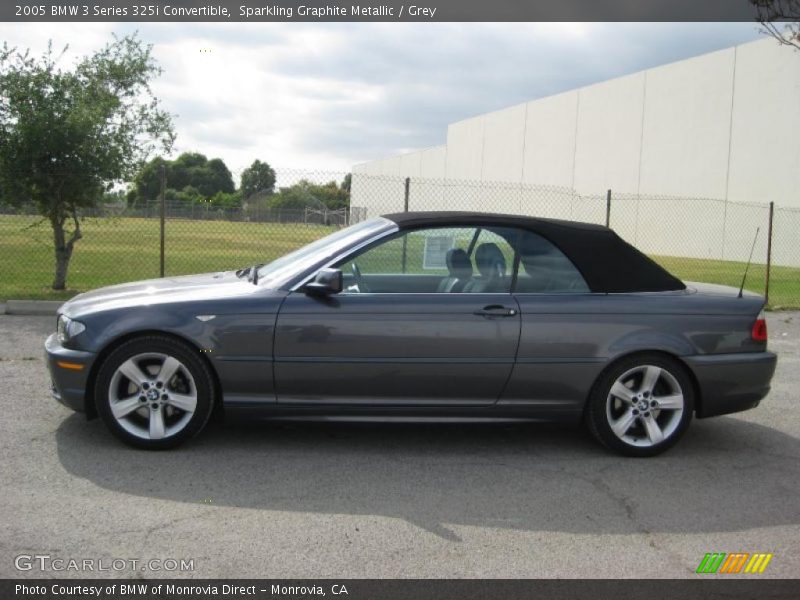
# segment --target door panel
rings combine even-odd
[[[610,319],[596,310],[597,303],[602,302],[603,297],[591,294],[516,294],[522,315],[521,337],[517,360],[513,373],[499,403],[505,405],[529,405],[543,411],[578,411],[582,410],[590,388],[606,364],[607,358],[604,343],[622,325],[618,319]]]
[[[608,363],[618,357],[635,351],[648,350],[660,351],[679,356],[708,352],[712,346],[699,346],[698,342],[720,344],[731,330],[729,317],[709,315],[707,306],[691,306],[691,296],[681,292],[633,294],[516,294],[522,315],[522,328],[517,363],[499,404],[532,405],[542,409],[582,411],[591,386]]]
[[[511,372],[518,342],[521,322],[517,303],[510,294],[342,294],[326,298],[315,298],[296,291],[288,296],[281,308],[276,329],[274,367],[278,403],[415,405],[490,405],[496,402]],[[475,314],[482,309],[494,305],[508,307],[507,315]]]

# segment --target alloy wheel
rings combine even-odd
[[[197,407],[198,395],[196,384],[189,370],[180,360],[167,354],[153,352],[133,355],[118,366],[110,380],[108,396],[111,413],[119,425],[130,434],[144,440],[160,440],[173,436],[183,430],[192,418]]]
[[[606,400],[606,416],[612,432],[621,440],[627,444],[638,447],[653,447],[669,439],[679,427],[685,407],[684,393],[676,377],[665,368],[654,365],[641,365],[628,370],[618,377],[611,387]]]

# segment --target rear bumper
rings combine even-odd
[[[777,359],[775,354],[769,352],[743,353],[684,357],[696,377],[700,390],[700,405],[696,415],[703,418],[739,412],[756,407],[770,390],[770,384],[776,367]]]
[[[56,334],[52,334],[46,339],[45,346],[46,359],[52,382],[52,396],[59,402],[70,409],[80,412],[85,412],[85,399],[89,373],[95,358],[95,354],[66,348],[61,345]]]

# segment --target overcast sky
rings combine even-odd
[[[122,34],[137,30],[142,39],[154,45],[154,53],[164,72],[153,88],[167,110],[174,114],[178,137],[175,151],[199,151],[211,157],[222,157],[234,172],[259,158],[277,167],[346,171],[355,163],[444,143],[448,123],[489,111],[763,37],[754,23],[698,24],[665,23],[600,24],[482,24],[299,24],[66,24],[0,24],[0,41],[40,52],[51,38],[57,48],[69,43],[67,63],[104,45],[114,32]]]

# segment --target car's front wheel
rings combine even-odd
[[[112,433],[130,445],[145,449],[163,449],[175,447],[200,432],[208,421],[213,408],[214,394],[213,378],[208,367],[195,350],[177,340],[164,336],[151,335],[127,341],[111,352],[100,367],[95,388],[95,400],[98,413]]]
[[[586,420],[590,431],[604,445],[624,455],[642,457],[657,455],[674,445],[689,426],[694,411],[694,392],[692,383],[684,367],[675,360],[659,354],[631,356],[616,363],[602,375],[592,391],[587,408]]]

